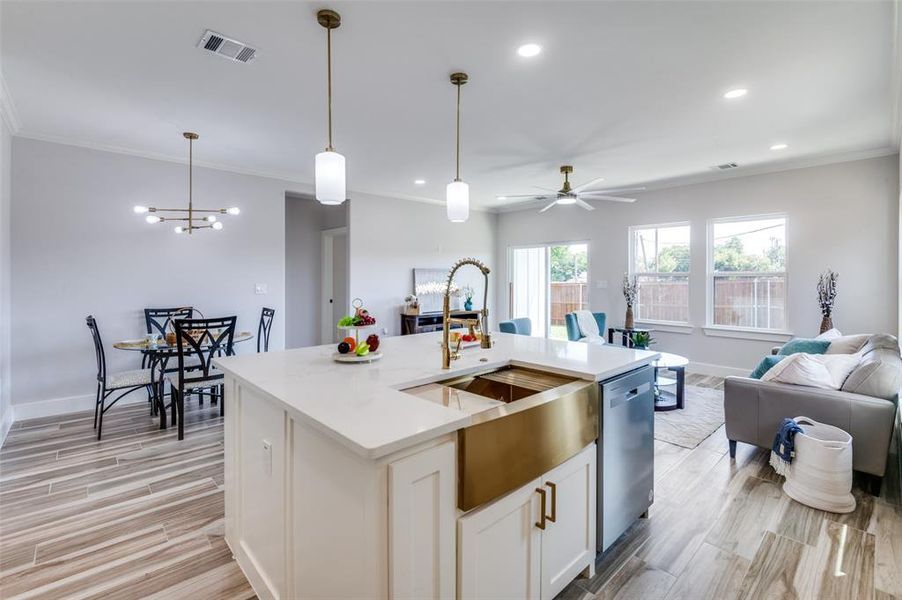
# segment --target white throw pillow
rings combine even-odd
[[[861,350],[871,336],[870,334],[853,335],[843,336],[832,339],[830,345],[825,354],[853,354]]]
[[[789,356],[776,364],[762,376],[761,380],[830,389],[840,389],[848,376],[858,366],[861,356],[856,354],[817,355],[802,353],[797,353]]]
[[[838,338],[842,337],[842,333],[838,329],[832,328],[823,333],[820,334],[813,339],[820,340],[824,340],[831,341]]]

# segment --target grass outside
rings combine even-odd
[[[567,330],[565,325],[550,325],[550,337],[554,339],[560,339],[567,340]]]

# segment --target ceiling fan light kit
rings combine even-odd
[[[317,22],[327,30],[327,87],[328,109],[328,145],[323,152],[318,153],[315,158],[315,196],[320,203],[326,205],[340,205],[346,200],[346,174],[345,157],[334,150],[332,134],[332,68],[331,35],[333,29],[337,29],[341,23],[340,15],[335,11],[324,9],[317,12]]]
[[[456,172],[454,180],[446,186],[446,200],[447,216],[450,221],[455,223],[468,221],[469,213],[469,185],[460,179],[460,94],[461,88],[468,80],[467,73],[457,72],[450,75],[450,82],[457,87],[456,149]]]
[[[145,221],[150,224],[155,224],[172,221],[184,223],[174,228],[175,233],[182,233],[187,232],[190,236],[195,230],[204,229],[222,230],[223,224],[217,220],[216,214],[238,215],[240,211],[238,207],[211,209],[198,209],[193,207],[193,142],[199,138],[199,134],[192,132],[183,132],[183,136],[189,143],[188,208],[164,208],[136,206],[133,209],[136,214],[146,214]],[[205,213],[207,216],[195,216],[197,213]],[[165,213],[176,213],[167,217]],[[188,216],[175,216],[185,214]],[[203,224],[195,225],[195,222]],[[160,213],[164,213],[161,217]]]

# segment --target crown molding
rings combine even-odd
[[[113,153],[147,159],[187,165],[188,161],[185,157],[152,152],[80,139],[37,132],[19,130],[16,137],[43,142],[83,148],[96,151]],[[232,173],[276,180],[295,185],[285,190],[288,192],[305,195],[314,193],[314,184],[297,178],[296,174],[276,171],[266,171],[243,168],[221,163],[206,162],[195,159],[194,166]],[[355,193],[377,198],[397,199],[439,206],[444,206],[445,202],[442,200],[420,196],[397,194],[390,196],[383,193],[360,189],[349,190],[349,196],[353,201]],[[487,208],[470,206],[472,211],[481,212],[495,212]]]
[[[696,173],[656,180],[628,182],[623,185],[646,186],[645,192],[637,192],[636,195],[641,198],[641,194],[650,191],[660,190],[766,174],[783,172],[806,168],[894,155],[899,153],[899,147],[880,147],[868,149],[835,153],[829,153],[791,159],[779,162],[772,162],[740,168],[725,172]],[[547,201],[530,201],[517,204],[493,207],[495,212],[502,213],[533,209],[546,205]]]
[[[0,72],[0,117],[12,134],[17,135],[21,128],[20,123],[13,99],[9,91],[8,87],[1,71]]]

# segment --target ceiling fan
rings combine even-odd
[[[644,187],[625,188],[594,190],[588,190],[591,186],[603,180],[603,178],[597,178],[575,187],[571,187],[569,180],[569,174],[573,172],[573,167],[569,165],[560,166],[560,172],[565,176],[562,188],[556,191],[548,189],[549,194],[531,194],[504,196],[504,198],[532,198],[538,200],[550,200],[552,201],[538,212],[544,212],[556,205],[565,205],[576,204],[587,210],[595,210],[593,206],[585,200],[602,200],[631,203],[636,199],[612,195],[623,192],[642,191]]]

